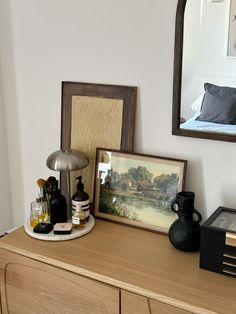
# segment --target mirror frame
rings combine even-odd
[[[187,0],[178,0],[176,15],[175,26],[175,33],[174,56],[174,66],[173,85],[172,118],[172,134],[180,136],[200,138],[216,140],[232,142],[236,142],[236,135],[222,134],[213,133],[180,129],[181,100],[182,78],[182,67],[183,49],[184,27],[184,16]]]

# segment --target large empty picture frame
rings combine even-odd
[[[89,194],[91,203],[93,203],[93,191],[95,168],[96,148],[100,146],[115,149],[121,149],[127,151],[133,151],[135,116],[137,91],[137,87],[86,83],[70,82],[62,82],[62,94],[61,149],[77,149],[85,153],[89,159],[89,166],[82,170],[71,172],[71,193],[73,194],[76,189],[76,177],[82,174],[85,191]],[[65,194],[66,188],[66,177],[62,172],[61,177],[61,189]]]

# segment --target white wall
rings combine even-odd
[[[8,153],[7,140],[5,126],[5,115],[3,101],[1,85],[1,78],[0,81],[0,148],[1,146],[0,153],[0,235],[13,226],[12,211],[11,203],[10,182],[9,172]]]
[[[0,148],[0,207],[0,236],[5,231],[13,227],[12,207],[11,198],[11,191],[9,170],[8,151],[8,144],[6,131],[5,114],[3,88],[2,80],[3,74],[2,70],[4,66],[5,59],[0,57]],[[4,36],[5,36],[4,31],[0,23],[0,56],[2,55],[3,47],[1,44]],[[0,8],[0,20],[2,21],[5,19],[2,11]]]
[[[9,155],[14,221],[14,225],[22,224],[29,213],[29,205],[37,192],[36,180],[41,177],[46,177],[52,173],[45,166],[46,157],[60,146],[60,135],[61,81],[93,82],[114,84],[135,85],[139,87],[138,106],[136,124],[135,151],[140,152],[187,159],[189,162],[187,176],[186,189],[196,191],[196,207],[206,217],[220,205],[235,207],[236,173],[235,161],[236,143],[230,143],[172,136],[171,129],[172,94],[175,15],[177,0],[99,0],[66,0],[1,0],[0,11],[5,18],[0,22],[5,34],[1,39],[2,50],[0,55],[3,69],[3,86],[9,147]]]

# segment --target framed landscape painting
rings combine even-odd
[[[175,198],[176,194],[184,189],[187,161],[183,160],[147,155],[131,153],[121,151],[102,148],[97,148],[94,199],[95,200],[94,209],[95,217],[119,223],[127,224],[131,226],[142,228],[163,233],[168,233],[169,227],[177,218],[170,208],[171,201]]]

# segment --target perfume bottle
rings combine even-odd
[[[46,222],[48,219],[48,205],[46,201],[39,199],[41,198],[36,198],[36,200],[31,203],[31,210],[30,217],[31,227],[33,227],[37,225],[38,223],[42,222]]]
[[[72,214],[72,223],[74,228],[80,228],[85,226],[86,222],[86,215],[85,211],[84,211],[79,203],[76,204],[76,209]]]

